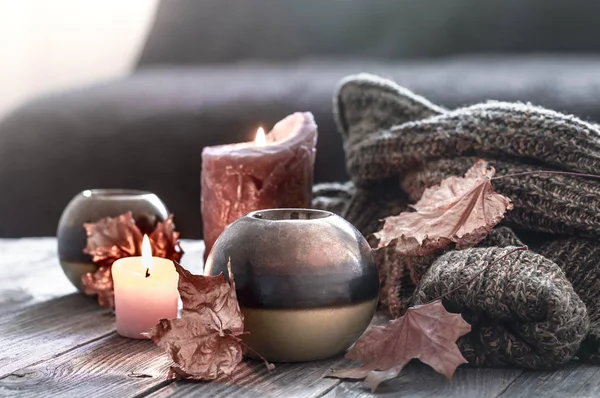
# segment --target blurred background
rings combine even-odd
[[[64,90],[125,74],[131,71],[140,52],[156,10],[157,0],[114,0],[92,1],[66,0],[49,1],[39,0],[0,0],[0,117],[26,100],[49,92]]]
[[[54,236],[61,211],[76,193],[91,188],[130,188],[154,191],[176,215],[177,225],[185,238],[201,237],[200,196],[201,151],[204,146],[251,140],[259,125],[267,128],[294,111],[312,111],[320,128],[315,174],[316,181],[346,180],[343,147],[332,117],[332,97],[339,80],[350,73],[369,72],[387,77],[445,107],[452,108],[487,100],[528,101],[592,121],[600,121],[600,2],[593,0],[227,0],[115,0],[91,1],[69,0],[0,0],[0,237]]]

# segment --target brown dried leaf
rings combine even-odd
[[[230,376],[241,361],[243,350],[239,338],[233,335],[216,330],[210,314],[206,311],[190,313],[181,318],[168,320],[164,319],[150,331],[150,335],[155,344],[165,350],[172,361],[176,363],[181,371],[173,370],[177,374],[186,378],[201,380],[213,380],[222,375]]]
[[[100,266],[96,272],[92,273],[87,273],[82,276],[82,284],[85,295],[97,295],[98,304],[103,307],[114,308],[114,287],[111,270],[111,266]]]
[[[114,218],[108,217],[93,223],[85,223],[84,227],[87,237],[87,245],[83,252],[92,256],[92,261],[98,265],[96,273],[88,273],[82,276],[82,286],[85,294],[96,295],[100,306],[114,308],[114,289],[111,270],[112,263],[119,258],[140,255],[142,235],[136,225],[131,212],[129,212]]]
[[[239,335],[243,334],[243,315],[240,310],[235,291],[233,275],[229,266],[230,285],[223,274],[216,276],[193,275],[175,262],[179,278],[178,287],[183,303],[182,317],[178,319],[164,319],[147,334],[155,344],[165,350],[170,358],[178,367],[173,368],[172,372],[184,378],[200,380],[212,380],[224,375],[230,376],[242,359],[242,345]]]
[[[175,231],[175,226],[173,220],[173,213],[163,222],[158,222],[154,230],[150,235],[149,238],[152,244],[153,256],[170,259],[174,261],[179,262],[183,254],[183,251],[179,244],[179,233]]]
[[[87,245],[83,252],[92,256],[92,261],[100,266],[106,265],[110,266],[115,261],[120,258],[141,255],[142,234],[136,225],[131,212],[129,212],[114,218],[108,217],[102,219],[95,223],[85,223],[84,226],[87,236]]]
[[[456,344],[457,339],[471,330],[470,324],[466,323],[460,314],[447,313],[440,300],[430,303],[409,308],[403,317],[390,321],[386,326],[375,326],[368,330],[355,344],[347,354],[346,358],[363,363],[363,367],[346,369],[333,372],[328,377],[359,379],[366,378],[365,383],[374,391],[381,382],[397,377],[400,372],[412,359],[416,358],[429,365],[436,371],[450,379],[458,366],[467,362],[460,352]]]
[[[132,213],[129,212],[114,218],[108,217],[102,219],[95,223],[88,223],[84,224],[87,236],[87,245],[83,252],[92,256],[92,261],[98,265],[98,270],[94,273],[88,273],[82,276],[82,284],[84,292],[89,295],[97,295],[99,306],[114,308],[114,289],[111,270],[113,262],[120,258],[141,255],[142,233],[135,223]],[[179,262],[183,253],[178,241],[179,233],[175,231],[172,214],[166,221],[157,223],[155,229],[150,235],[153,251],[153,256],[167,258]]]
[[[427,189],[417,203],[413,207],[416,212],[404,212],[396,216],[386,217],[384,227],[374,235],[380,240],[378,248],[385,247],[396,241],[396,249],[400,254],[424,256],[445,247],[454,242],[459,249],[473,246],[485,238],[491,229],[502,220],[506,211],[512,209],[512,203],[507,197],[494,192],[490,181],[495,171],[493,167],[488,169],[488,162],[480,160],[462,177],[450,177],[445,179],[438,185]]]

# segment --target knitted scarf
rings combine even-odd
[[[527,244],[531,250],[516,253],[494,264],[470,284],[445,297],[444,304],[448,310],[461,313],[472,326],[472,331],[456,342],[470,364],[485,366],[514,365],[532,369],[553,368],[577,356],[584,361],[600,363],[600,215],[600,180],[574,176],[538,174],[503,178],[493,181],[494,189],[513,200],[514,208],[478,247],[465,250],[448,250],[421,258],[401,256],[391,247],[375,251],[381,282],[380,301],[395,316],[401,316],[408,306],[433,299],[466,281],[484,267],[507,253],[511,247]],[[334,113],[344,144],[347,168],[352,182],[315,185],[313,206],[338,213],[355,225],[375,245],[376,241],[371,234],[381,228],[381,219],[408,209],[408,204],[416,202],[426,188],[451,175],[462,175],[479,159],[487,160],[500,176],[538,170],[554,170],[600,175],[600,127],[572,117],[529,104],[489,102],[454,110],[446,110],[391,82],[372,75],[361,74],[343,79],[334,97]]]

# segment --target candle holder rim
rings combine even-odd
[[[245,216],[255,220],[274,222],[293,221],[310,221],[328,218],[334,216],[334,213],[327,211],[318,209],[296,208],[275,208],[271,209],[257,210],[249,213]],[[311,213],[312,217],[301,218],[300,215],[305,215]],[[279,216],[279,217],[264,217],[265,214]],[[283,214],[288,215],[285,217],[281,217],[280,215]],[[298,217],[292,217],[295,212]]]
[[[119,200],[131,198],[138,198],[146,196],[156,196],[155,194],[149,191],[133,189],[109,188],[101,188],[97,189],[90,189],[82,191],[80,194],[87,198],[115,199],[119,199]]]

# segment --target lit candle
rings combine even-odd
[[[266,136],[263,128],[261,127],[259,127],[254,141],[255,146],[264,146],[266,143]]]
[[[178,302],[178,275],[171,260],[152,256],[152,250],[148,236],[143,236],[142,257],[130,257],[122,258],[114,262],[112,266],[112,275],[114,283],[116,323],[117,333],[125,337],[141,339],[146,338],[140,333],[147,332],[163,318],[176,318]]]
[[[261,127],[257,132],[256,141],[226,145],[207,147],[202,152],[201,196],[204,240],[206,245],[205,260],[217,238],[229,224],[252,211],[273,208],[304,208],[310,205],[312,194],[313,172],[317,131],[312,113],[294,113],[278,122],[267,135]]]

